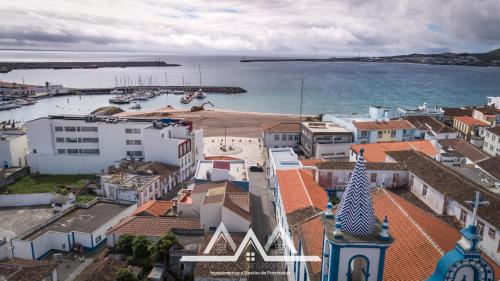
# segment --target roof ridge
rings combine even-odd
[[[443,256],[445,252],[444,251],[432,238],[425,230],[422,226],[415,221],[397,201],[392,198],[391,194],[386,190],[385,189],[381,189],[388,197],[395,206],[402,212],[405,217],[407,217],[410,221],[421,233],[431,244],[439,253],[442,257]]]
[[[302,187],[305,191],[310,204],[310,205],[314,207],[314,205],[310,196],[309,193],[308,189],[305,187],[305,183],[304,182],[301,174],[298,169],[295,169],[297,173],[299,176],[300,182],[301,180]]]

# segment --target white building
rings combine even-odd
[[[479,243],[479,248],[498,265],[500,265],[500,257],[497,250],[500,246],[500,217],[499,213],[500,207],[500,201],[499,197],[481,186],[455,172],[438,162],[420,153],[413,151],[395,151],[387,153],[388,160],[404,164],[408,168],[409,174],[409,187],[412,193],[430,208],[438,215],[453,216],[463,227],[471,223],[473,214],[471,206],[465,202],[470,198],[474,198],[475,192],[480,191],[483,200],[489,201],[489,205],[484,205],[479,209],[477,221],[478,233],[483,240]]]
[[[263,133],[263,140],[264,146],[268,148],[291,147],[297,151],[300,143],[300,123],[281,123],[264,128]]]
[[[487,105],[489,106],[493,106],[497,109],[500,109],[500,96],[498,97],[487,97],[488,100]]]
[[[434,118],[430,116],[408,116],[403,119],[410,123],[416,128],[415,133],[415,139],[429,140],[454,139],[458,138],[458,131],[457,131]]]
[[[195,185],[191,192],[182,189],[178,196],[178,201],[176,202],[177,214],[178,218],[199,218],[201,226],[205,231],[215,231],[221,222],[225,225],[226,229],[230,232],[244,232],[248,231],[251,222],[250,207],[250,197],[248,192],[244,190],[239,186],[229,181],[222,181]]]
[[[102,175],[100,178],[100,184],[102,188],[104,196],[109,199],[122,201],[137,202],[138,207],[150,200],[160,199],[163,194],[164,186],[160,175],[138,175],[123,173],[119,173],[113,174]]]
[[[27,166],[27,161],[26,157],[28,149],[28,144],[26,134],[20,132],[18,133],[12,133],[8,131],[0,132],[0,163],[2,168],[19,167],[23,167]]]
[[[190,122],[170,119],[161,119],[134,117],[109,117],[90,115],[85,116],[67,115],[60,115],[41,118],[26,122],[28,142],[28,162],[32,172],[38,172],[44,174],[86,174],[100,173],[118,160],[128,158],[142,159],[146,161],[156,161],[181,167],[181,180],[188,179],[196,162],[201,158],[203,149],[202,144],[203,133],[202,129],[194,131]]]
[[[438,119],[442,119],[442,118],[444,114],[444,110],[438,106],[430,107],[426,104],[428,103],[422,103],[424,104],[415,108],[398,108],[397,111],[400,116],[432,116]]]
[[[383,142],[404,141],[414,140],[415,136],[415,128],[412,124],[405,120],[382,120],[378,121],[374,121],[360,122],[354,121],[353,124],[354,143],[359,144]]]
[[[249,188],[248,169],[245,160],[200,160],[197,165],[196,170],[194,177],[194,181],[196,184],[200,184],[212,182],[225,181],[230,181],[235,184],[241,187],[244,190],[248,192]]]
[[[483,150],[492,156],[500,155],[500,126],[496,126],[498,127],[486,128],[486,130],[485,137],[483,145]]]
[[[315,179],[321,187],[322,187],[328,192],[329,196],[334,195],[338,198],[341,197],[348,183],[355,165],[355,162],[318,162],[316,165]],[[369,185],[372,189],[380,187],[387,188],[397,188],[406,186],[408,183],[408,171],[404,165],[399,163],[387,163],[369,162],[365,163],[366,171],[368,175]]]
[[[267,173],[271,188],[274,188],[277,179],[276,176],[276,170],[302,169],[302,165],[299,160],[298,155],[294,152],[292,148],[270,148],[268,153],[269,155],[269,163],[267,169]]]
[[[352,132],[331,122],[301,122],[301,134],[300,138],[301,142],[300,147],[306,157],[330,159],[344,158],[349,156],[349,148],[352,143]]]

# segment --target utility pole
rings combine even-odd
[[[302,115],[303,99],[303,89],[304,81],[302,78],[301,83],[301,89],[300,104],[300,108],[299,121],[302,121]]]

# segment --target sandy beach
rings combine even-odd
[[[242,112],[223,110],[210,109],[196,112],[192,112],[188,109],[162,108],[154,111],[136,112],[123,112],[116,115],[119,116],[167,116],[179,118],[188,118],[192,120],[195,128],[203,128],[205,137],[218,136],[224,135],[225,128],[228,136],[248,137],[262,137],[262,128],[269,125],[277,124],[283,122],[299,122],[299,115],[283,114],[248,112]]]

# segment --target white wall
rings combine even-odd
[[[415,195],[435,212],[438,214],[443,215],[445,210],[443,209],[444,205],[444,201],[445,197],[441,193],[437,191],[431,186],[425,183],[424,181],[417,177],[412,173],[410,173],[410,181],[411,181],[411,176],[415,177],[414,178],[413,183],[409,182],[411,186],[411,190]],[[424,183],[427,187],[427,192],[425,196],[422,194],[424,185]]]
[[[222,221],[226,227],[226,229],[230,232],[247,232],[250,226],[250,221],[247,220],[237,214],[234,213],[230,210],[224,207],[222,207],[222,216],[221,214]]]
[[[1,261],[8,258],[11,254],[10,249],[10,243],[5,243],[2,245],[0,245],[0,261]]]
[[[217,204],[208,204],[206,205],[202,205],[200,208],[200,222],[202,227],[207,231],[212,227],[213,227],[217,228],[219,225],[221,221],[221,206]]]
[[[11,135],[5,134],[6,140],[0,140],[0,164],[3,169],[5,163],[7,163],[8,167],[24,167],[27,165],[26,160],[26,156],[28,148],[27,143],[27,139],[26,135]]]
[[[300,132],[293,133],[287,132],[264,132],[263,135],[263,141],[264,145],[268,148],[291,147],[297,148],[299,144],[300,140]],[[285,135],[287,139],[283,140],[283,139],[283,135]],[[276,135],[278,138],[278,140],[276,140]],[[290,139],[291,136],[291,141]]]
[[[333,144],[316,144],[315,147],[315,154],[314,152],[315,158],[317,158],[332,159],[337,158],[349,157],[350,145],[351,147],[352,143],[335,143]]]
[[[31,260],[33,259],[31,247],[31,241],[23,240],[16,240],[12,239],[11,242],[13,254],[13,257],[17,257],[19,258]]]
[[[30,194],[20,194],[4,195],[0,195],[0,207],[28,206],[37,205],[50,205],[53,198],[54,198],[55,194],[49,193],[34,193]]]

